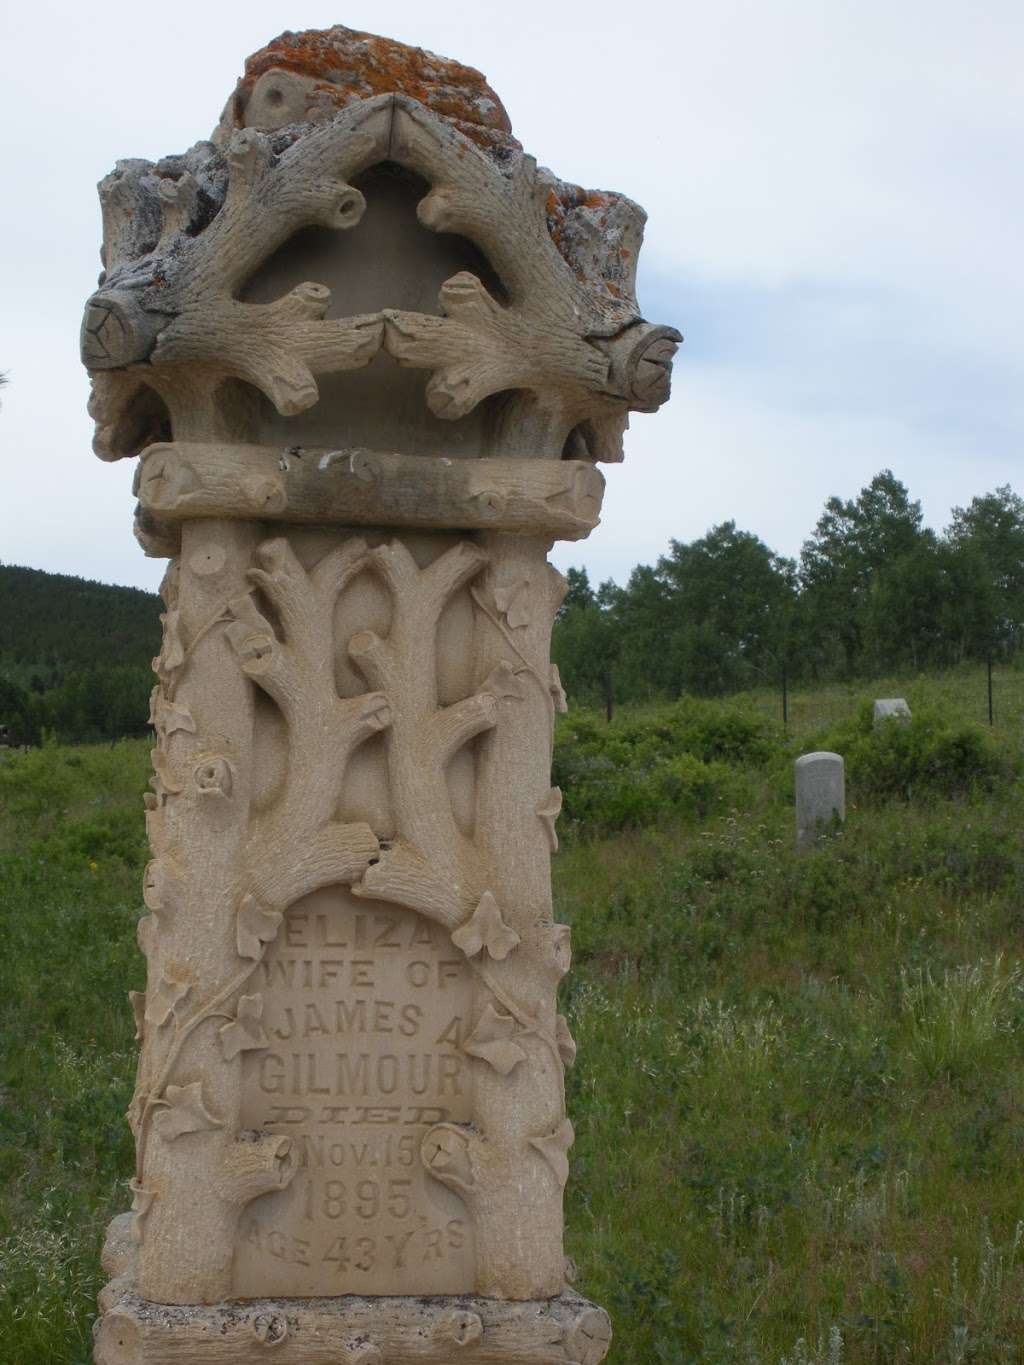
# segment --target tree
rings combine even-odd
[[[604,704],[609,688],[609,675],[614,668],[619,642],[612,613],[608,605],[609,592],[604,587],[605,605],[586,586],[590,601],[581,595],[577,600],[562,607],[552,638],[552,659],[558,667],[567,694],[575,701],[588,705]],[[581,571],[582,579],[586,580],[586,571]]]
[[[595,595],[590,585],[587,569],[570,567],[566,574],[567,590],[559,611],[559,619],[569,612],[576,608],[585,608],[594,605]]]
[[[848,674],[853,673],[863,660],[871,594],[879,575],[892,569],[899,561],[920,548],[923,533],[921,504],[911,500],[907,489],[890,470],[882,470],[853,501],[830,497],[812,535],[803,545],[800,570],[804,623],[826,666],[838,653]]]
[[[948,542],[956,551],[980,565],[989,586],[991,619],[988,624],[987,638],[982,642],[975,641],[974,652],[980,653],[998,649],[1019,648],[1024,641],[1024,499],[1014,493],[1009,485],[1003,485],[991,493],[975,497],[967,508],[955,507],[945,535]]]
[[[795,565],[779,556],[753,533],[737,530],[735,521],[726,521],[689,545],[672,540],[669,554],[658,561],[657,574],[667,588],[669,607],[669,637],[665,645],[675,674],[673,691],[717,693],[757,684],[774,673],[784,655],[787,620],[795,592]]]

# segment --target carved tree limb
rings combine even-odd
[[[440,614],[452,597],[482,569],[487,557],[472,543],[462,541],[421,570],[401,541],[394,540],[369,553],[369,567],[387,586],[393,603],[390,632],[384,640],[371,631],[358,633],[349,643],[350,656],[369,683],[387,696],[393,720],[388,739],[388,766],[399,837],[395,847],[383,849],[379,860],[352,889],[357,894],[402,904],[454,928],[465,916],[481,893],[479,861],[455,822],[444,772],[455,751],[495,722],[494,697],[485,690],[449,708],[438,707],[436,639]]]
[[[368,562],[365,542],[352,539],[328,555],[307,574],[285,540],[264,541],[257,551],[258,568],[250,569],[248,578],[263,594],[281,622],[281,638],[248,595],[231,603],[235,621],[227,632],[244,672],[279,706],[289,734],[287,769],[283,791],[268,811],[255,817],[244,860],[253,892],[268,910],[283,912],[293,901],[321,886],[350,881],[361,875],[377,855],[378,841],[365,824],[341,825],[334,822],[348,761],[356,746],[391,723],[388,700],[380,691],[349,699],[338,697],[334,673],[334,606],[340,591]],[[282,847],[295,852],[287,860],[280,857]]]
[[[268,305],[245,304],[235,296],[251,274],[293,233],[307,225],[343,229],[357,225],[366,207],[362,195],[348,183],[349,177],[386,154],[392,118],[389,96],[360,103],[275,155],[271,138],[248,129],[236,132],[228,149],[226,187],[218,213],[196,232],[199,193],[190,173],[160,181],[156,198],[143,192],[147,175],[114,174],[104,193],[105,231],[111,263],[106,281],[87,305],[82,334],[83,361],[94,371],[121,369],[147,361],[150,382],[158,388],[185,368],[201,374],[208,387],[231,375],[259,387],[283,414],[297,414],[317,401],[316,374],[365,366],[381,348],[382,320],[370,316],[324,321],[331,293],[320,284],[306,283]],[[141,205],[161,217],[161,231],[151,250],[136,260],[126,259],[129,249],[140,246],[138,230],[130,221]]]
[[[433,371],[426,393],[429,409],[442,418],[463,418],[484,399],[499,392],[525,390],[532,396],[526,411],[538,452],[558,457],[570,432],[587,418],[596,424],[592,455],[618,455],[614,432],[630,406],[648,409],[657,388],[649,368],[640,371],[642,356],[665,377],[679,333],[642,322],[634,301],[623,297],[611,311],[607,291],[573,270],[553,239],[549,223],[554,181],[529,156],[519,156],[503,171],[456,128],[435,118],[414,101],[399,96],[395,108],[392,156],[429,178],[433,187],[417,208],[421,223],[438,232],[460,232],[482,248],[508,294],[507,303],[494,297],[477,276],[463,271],[444,282],[439,297],[440,317],[386,309],[385,347],[401,364]]]

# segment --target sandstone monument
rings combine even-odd
[[[82,336],[101,458],[138,457],[136,533],[147,554],[170,558],[152,721],[157,737],[147,819],[152,849],[139,932],[149,983],[133,1000],[141,1051],[130,1121],[138,1147],[132,1209],[110,1227],[95,1356],[100,1365],[188,1362],[370,1365],[439,1362],[595,1365],[608,1351],[608,1317],[566,1284],[561,1205],[573,1135],[563,1078],[576,1050],[555,996],[570,963],[569,930],[552,919],[549,866],[561,796],[549,782],[554,713],[565,705],[548,638],[565,584],[545,558],[554,539],[584,537],[597,523],[604,483],[595,462],[620,459],[629,410],[654,411],[668,396],[677,331],[642,320],[633,288],[644,213],[625,197],[564,184],[522,152],[501,103],[477,71],[417,49],[341,28],[282,36],[250,59],[211,139],[159,162],[123,161],[101,185],[104,275],[86,307]]]

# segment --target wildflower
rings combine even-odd
[[[88,864],[90,871],[95,874],[98,870],[98,864],[96,861],[90,860]]]

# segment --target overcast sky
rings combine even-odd
[[[549,1],[349,0],[345,3],[61,3],[9,4],[0,26],[0,125],[5,129],[0,367],[10,373],[0,413],[0,561],[155,587],[163,564],[145,560],[131,536],[130,462],[106,465],[91,456],[86,377],[76,355],[81,306],[95,284],[100,227],[95,184],[119,158],[177,153],[210,132],[246,56],[280,31],[345,23],[433,49],[481,68],[504,100],[519,140],[562,178],[630,194],[650,212],[639,287],[644,316],[684,331],[672,402],[659,415],[634,417],[624,466],[610,468],[603,523],[588,542],[555,552],[558,564],[585,563],[593,578],[616,577],[729,517],[794,556],[829,494],[853,495],[879,469],[890,466],[923,502],[927,523],[942,528],[951,507],[1007,481],[1023,493],[1022,234],[1024,6],[1017,0],[731,0],[553,5]]]

